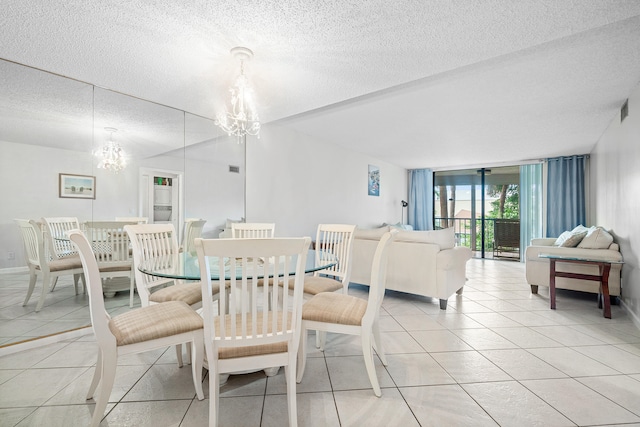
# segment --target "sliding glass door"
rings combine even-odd
[[[475,257],[519,260],[520,234],[519,191],[519,165],[495,168],[485,168],[436,172],[434,176],[434,225],[435,229],[453,227],[457,245],[471,248]]]

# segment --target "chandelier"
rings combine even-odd
[[[126,167],[126,160],[124,152],[118,143],[113,140],[113,134],[118,130],[111,127],[104,127],[105,131],[110,133],[109,139],[101,149],[96,150],[95,154],[100,160],[97,166],[100,169],[105,169],[114,173],[117,173]]]
[[[244,61],[252,58],[253,53],[250,49],[243,47],[236,47],[231,50],[231,54],[240,61],[240,73],[235,82],[229,89],[231,95],[230,108],[219,114],[216,118],[216,124],[222,128],[229,136],[237,136],[240,143],[241,138],[247,135],[258,136],[259,138],[260,124],[258,114],[255,107],[253,92],[248,80],[244,73]]]

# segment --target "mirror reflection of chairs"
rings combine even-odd
[[[91,244],[98,263],[100,274],[103,279],[103,289],[107,297],[113,296],[116,291],[123,290],[122,286],[112,280],[117,277],[124,277],[128,279],[128,283],[126,287],[130,293],[130,307],[134,306],[135,284],[135,277],[133,269],[133,261],[130,248],[129,238],[124,230],[124,226],[129,225],[136,225],[138,221],[118,221],[86,221],[84,224],[84,231]]]
[[[196,252],[194,242],[195,238],[201,237],[206,220],[202,219],[194,218],[185,219],[184,229],[182,243],[180,248],[181,252],[186,252],[195,255]]]
[[[231,237],[235,239],[244,238],[273,238],[275,235],[275,223],[231,223]]]
[[[78,285],[81,277],[85,288],[86,286],[79,255],[70,255],[60,258],[49,256],[45,244],[44,233],[38,223],[34,220],[18,219],[14,219],[15,223],[19,226],[24,245],[26,259],[29,270],[30,279],[26,297],[22,305],[26,306],[32,295],[37,281],[37,275],[42,274],[42,291],[35,309],[36,313],[40,311],[44,305],[47,291],[55,286],[58,277],[65,275],[73,275],[74,282],[75,294],[78,295]]]
[[[124,355],[150,351],[184,343],[191,343],[191,354],[193,354],[192,373],[193,381],[198,399],[203,401],[204,397],[202,388],[203,346],[203,319],[183,301],[174,301],[138,308],[119,315],[112,318],[106,311],[102,291],[102,282],[97,262],[90,243],[80,230],[69,231],[69,237],[79,250],[88,287],[92,326],[99,348],[97,361],[92,381],[86,398],[91,399],[98,392],[91,423],[92,427],[98,426],[103,417],[114,383],[118,358]]]

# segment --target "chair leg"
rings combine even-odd
[[[365,333],[364,330],[361,338],[362,348],[364,360],[368,375],[374,391],[374,393],[377,397],[381,397],[381,390],[377,378],[373,356],[372,342],[372,338],[370,333]]]
[[[384,351],[381,338],[378,321],[376,320],[373,325],[372,329],[373,335],[373,346],[376,352],[380,358],[384,366],[388,365]]]
[[[303,324],[301,331],[301,339],[299,345],[297,356],[297,367],[296,382],[300,383],[303,377],[305,368],[306,367],[307,349],[306,349],[308,337],[308,332]]]
[[[57,284],[58,277],[56,275],[53,280],[50,286],[50,292],[53,292]]]
[[[179,369],[180,368],[183,366],[182,350],[182,346],[181,344],[177,344],[175,347],[176,355]]]
[[[102,373],[103,367],[102,349],[98,349],[98,356],[94,372],[93,378],[88,391],[86,398],[88,400],[94,398],[95,391],[100,381]]]
[[[190,346],[191,350],[190,352],[193,356],[193,361],[191,362],[192,368],[192,374],[198,400],[203,400],[204,396],[202,386],[202,373],[203,367],[204,347],[204,343],[202,334],[196,334]]]
[[[117,361],[117,350],[114,348],[109,350],[103,355],[102,368],[102,377],[100,383],[98,399],[95,406],[91,424],[92,427],[98,427],[103,416],[114,384]]]
[[[73,274],[74,285],[75,295],[77,295],[79,294],[78,287],[80,276],[80,274]]]
[[[192,364],[192,348],[190,345],[186,345],[187,357],[187,364]]]
[[[42,291],[38,302],[35,311],[38,312],[41,310],[44,304],[45,299],[47,291],[47,289],[50,277],[50,274],[45,273],[44,275],[43,273],[43,278]],[[54,280],[58,278],[56,276],[56,278]]]
[[[23,306],[26,306],[29,300],[32,295],[37,279],[37,275],[35,271],[35,269],[31,269],[30,274],[30,279],[27,294],[23,303]],[[43,286],[45,286],[44,283]]]
[[[289,427],[297,427],[297,415],[296,392],[296,359],[297,355],[289,353],[289,364],[284,367],[285,371],[285,375],[287,386],[288,414],[289,416]]]
[[[207,351],[207,357],[209,365],[209,400],[210,398],[209,407],[209,427],[217,427],[219,418],[219,397],[220,375],[218,374],[217,363],[217,355],[211,355]]]
[[[135,279],[132,272],[132,274],[130,278],[130,308],[133,308],[134,303],[135,287]]]
[[[324,350],[326,343],[326,338],[327,332],[325,331],[316,331],[316,348],[320,349],[320,351],[324,351]]]

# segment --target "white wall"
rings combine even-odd
[[[276,222],[276,236],[297,236],[306,235],[314,238],[318,223],[349,223],[364,227],[375,227],[385,223],[396,223],[401,221],[401,201],[407,197],[407,170],[356,152],[345,150],[326,141],[315,140],[308,136],[278,125],[265,125],[261,131],[260,139],[247,138],[247,222]],[[369,163],[379,167],[381,176],[380,197],[367,196],[367,176]]]
[[[227,164],[217,163],[207,159],[186,161],[182,158],[166,156],[146,159],[141,162],[131,161],[125,169],[117,174],[93,168],[94,160],[90,153],[50,148],[40,146],[0,141],[0,180],[3,184],[4,196],[0,204],[0,269],[25,267],[23,243],[13,218],[38,219],[44,216],[74,216],[81,222],[88,220],[106,220],[121,216],[138,216],[138,183],[140,167],[144,167],[182,171],[186,166],[185,179],[185,217],[198,217],[208,220],[204,231],[205,237],[217,237],[220,227],[224,225],[226,218],[240,218],[244,213],[244,174],[229,174]],[[71,199],[58,197],[58,173],[96,175],[96,199]],[[15,260],[8,260],[7,252],[15,252]]]
[[[640,323],[640,170],[640,86],[637,86],[629,98],[629,116],[620,124],[620,115],[616,116],[591,153],[591,204],[591,214],[595,224],[611,229],[615,236],[615,240],[620,244],[625,263],[622,270],[622,295],[624,303],[632,312],[636,321]]]
[[[76,216],[85,220],[90,219],[92,210],[92,199],[71,199],[58,197],[58,173],[66,173],[91,175],[92,162],[90,154],[73,151],[41,147],[33,145],[21,144],[0,141],[0,182],[2,182],[3,196],[0,205],[0,268],[25,267],[23,243],[17,227],[13,221],[13,218],[38,219],[44,216]],[[15,252],[15,260],[7,260],[8,252]],[[101,182],[97,182],[97,190],[99,195]]]

